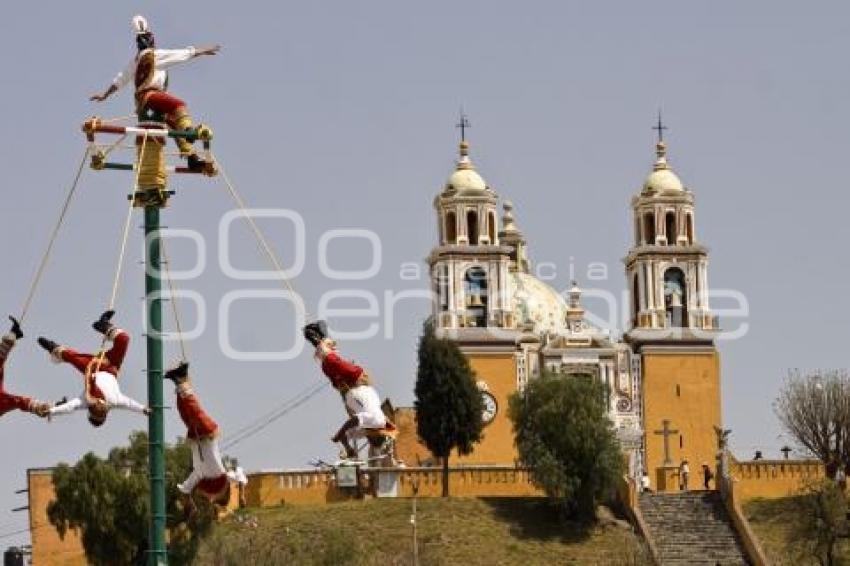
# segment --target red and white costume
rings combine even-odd
[[[395,427],[386,417],[381,407],[381,401],[376,389],[369,384],[368,376],[362,367],[342,358],[334,348],[326,340],[321,342],[317,348],[316,355],[321,362],[322,371],[328,377],[335,389],[342,393],[347,412],[352,417],[357,419],[357,426],[345,432],[350,442],[367,437],[370,432],[380,431],[386,433],[391,433],[395,431]]]
[[[112,83],[116,90],[133,83],[135,87],[136,102],[140,108],[150,108],[167,116],[172,114],[181,107],[185,107],[185,102],[167,93],[168,76],[166,69],[188,61],[195,57],[197,51],[193,46],[180,49],[168,49],[150,48],[142,51],[129,63],[125,69],[117,74]]]
[[[13,410],[18,410],[32,413],[38,402],[29,397],[14,395],[5,391],[4,382],[4,366],[8,355],[16,341],[15,336],[11,334],[5,334],[0,341],[0,417]]]
[[[113,347],[102,356],[81,353],[63,346],[52,353],[55,361],[69,363],[82,373],[86,381],[83,392],[79,397],[53,407],[49,412],[50,416],[69,414],[89,407],[88,398],[91,397],[104,401],[109,408],[123,409],[144,414],[145,410],[144,406],[121,392],[118,382],[118,375],[129,345],[130,337],[125,331],[117,328],[110,332],[110,338],[113,342]]]
[[[181,493],[191,495],[196,488],[213,500],[222,495],[229,486],[231,479],[242,485],[248,483],[244,473],[228,472],[223,463],[218,443],[219,426],[204,410],[188,382],[184,382],[177,386],[177,406],[180,416],[187,428],[187,443],[192,451],[193,463],[193,470],[183,483],[177,486]]]

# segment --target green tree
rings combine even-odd
[[[475,443],[479,442],[482,436],[483,420],[483,402],[472,370],[467,359],[452,340],[437,337],[430,322],[425,323],[418,347],[418,369],[415,390],[415,403],[418,435],[431,452],[442,461],[442,496],[449,496],[449,455],[455,448],[460,456],[471,453]]]
[[[96,566],[122,564],[145,564],[147,560],[149,511],[148,457],[148,438],[144,432],[135,432],[130,437],[129,446],[113,448],[105,460],[90,452],[74,465],[60,464],[52,475],[57,498],[48,507],[48,518],[62,538],[69,529],[79,530],[88,561]],[[205,498],[198,498],[199,513],[187,519],[181,503],[177,483],[185,478],[191,470],[191,452],[183,442],[166,448],[167,490],[167,505],[169,536],[169,559],[172,564],[188,564],[192,561],[201,538],[211,527],[216,512]]]
[[[539,379],[531,380],[523,392],[512,395],[509,402],[509,414],[514,424],[515,438],[521,461],[530,468],[533,482],[540,487],[570,515],[584,520],[593,519],[598,502],[611,493],[622,474],[624,466],[623,457],[605,404],[606,386],[593,377],[544,374]]]

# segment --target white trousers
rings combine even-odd
[[[218,444],[217,439],[188,439],[187,443],[192,452],[193,464],[193,469],[190,475],[182,484],[178,484],[178,490],[182,493],[187,494],[191,494],[199,482],[203,479],[215,479],[226,473],[222,460]]]

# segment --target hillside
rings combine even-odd
[[[806,553],[801,544],[794,539],[791,526],[795,520],[797,512],[794,496],[778,499],[766,500],[758,499],[745,503],[744,512],[750,524],[772,564],[779,566],[787,565],[800,566],[818,565],[818,563],[811,555]],[[850,561],[850,543],[846,540],[839,544],[839,550],[838,557],[844,561]]]
[[[421,565],[509,565],[594,564],[629,565],[646,564],[643,547],[628,527],[613,523],[587,528],[563,521],[540,499],[423,499],[418,502],[419,555]],[[360,565],[411,565],[411,500],[371,500],[319,506],[303,506],[256,510],[225,520],[202,545],[195,564],[223,566],[251,564]]]

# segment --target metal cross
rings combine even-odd
[[[669,438],[671,435],[678,434],[680,430],[672,429],[670,427],[671,420],[665,418],[662,422],[662,429],[654,431],[654,434],[659,435],[663,435],[664,439],[664,465],[668,466],[673,464],[670,454]]]
[[[652,129],[657,131],[658,139],[659,143],[663,142],[663,131],[669,129],[663,125],[662,116],[661,110],[659,108],[658,114],[657,125],[652,127]]]
[[[465,135],[466,129],[472,127],[467,117],[464,112],[461,106],[460,113],[460,119],[456,126],[456,127],[461,129],[461,141],[465,141]]]

